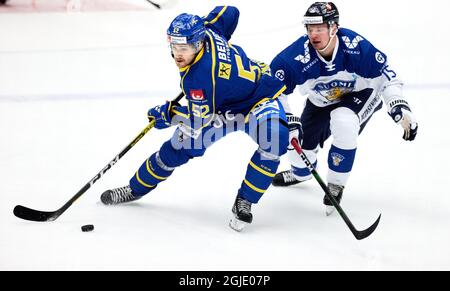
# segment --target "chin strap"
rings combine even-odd
[[[329,34],[330,38],[328,42],[328,43],[325,48],[318,50],[319,53],[323,53],[324,52],[328,49],[331,44],[332,41],[337,34],[337,33],[337,29],[335,34],[333,34],[331,29],[330,28],[330,32]]]

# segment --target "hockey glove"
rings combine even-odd
[[[416,120],[405,100],[405,103],[392,107],[389,113],[391,117],[396,123],[401,125],[404,130],[403,139],[407,141],[412,141],[416,138],[418,128],[418,124]]]
[[[156,106],[157,107],[151,108],[148,112],[148,117],[149,121],[155,120],[155,128],[160,129],[168,128],[172,125],[171,123],[173,114],[171,112],[174,107],[180,106],[179,102],[167,101],[165,104]]]
[[[289,143],[288,150],[294,150],[293,145],[292,147],[291,143],[293,139],[297,139],[299,144],[301,145],[302,143],[303,136],[302,123],[301,125],[300,117],[294,115],[290,113],[287,113],[286,115],[288,123],[289,129]]]

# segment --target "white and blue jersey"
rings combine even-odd
[[[311,103],[318,107],[326,107],[343,101],[348,93],[369,89],[373,90],[369,97],[363,103],[355,112],[359,116],[361,124],[370,117],[373,109],[377,108],[381,103],[381,94],[387,104],[401,95],[402,82],[397,78],[397,74],[389,67],[386,55],[375,47],[367,40],[355,32],[341,27],[337,33],[337,43],[330,61],[325,60],[312,46],[307,35],[304,35],[276,56],[271,64],[272,73],[287,85],[286,95],[291,94],[297,86],[302,95],[306,96]]]
[[[317,151],[332,134],[333,140],[328,157],[329,172],[328,177],[328,182],[340,185],[345,185],[351,171],[355,157],[357,146],[357,137],[363,130],[373,114],[382,107],[382,96],[389,111],[402,96],[402,82],[397,78],[397,73],[389,67],[386,55],[375,47],[364,37],[348,29],[339,28],[336,36],[337,40],[331,59],[325,59],[314,49],[307,35],[301,37],[276,56],[271,64],[272,73],[287,86],[285,94],[291,94],[297,86],[301,94],[307,97],[301,117],[303,132],[302,148],[312,164],[317,162]],[[311,175],[308,169],[295,152],[290,152],[289,156],[292,166],[293,173],[297,179],[303,181],[309,179]],[[288,103],[284,103],[285,109],[289,111]],[[354,112],[356,116],[352,116],[347,109]]]

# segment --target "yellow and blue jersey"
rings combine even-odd
[[[241,47],[228,43],[237,25],[239,17],[239,12],[237,8],[229,6],[217,6],[208,16],[204,17],[206,33],[204,45],[191,65],[180,69],[181,80],[180,85],[188,101],[188,107],[174,109],[174,113],[180,118],[190,119],[184,123],[194,125],[193,129],[199,129],[209,124],[213,119],[215,114],[229,112],[233,114],[248,114],[254,105],[265,98],[277,98],[285,89],[284,83],[271,76],[270,69],[268,65],[250,59]]]

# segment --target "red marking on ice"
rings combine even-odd
[[[0,6],[0,13],[35,13],[58,12],[76,12],[113,11],[128,11],[151,10],[152,7],[147,8],[135,5],[118,0],[80,0],[77,2],[81,2],[81,6],[72,5],[78,1],[70,0],[9,0],[6,5]]]

